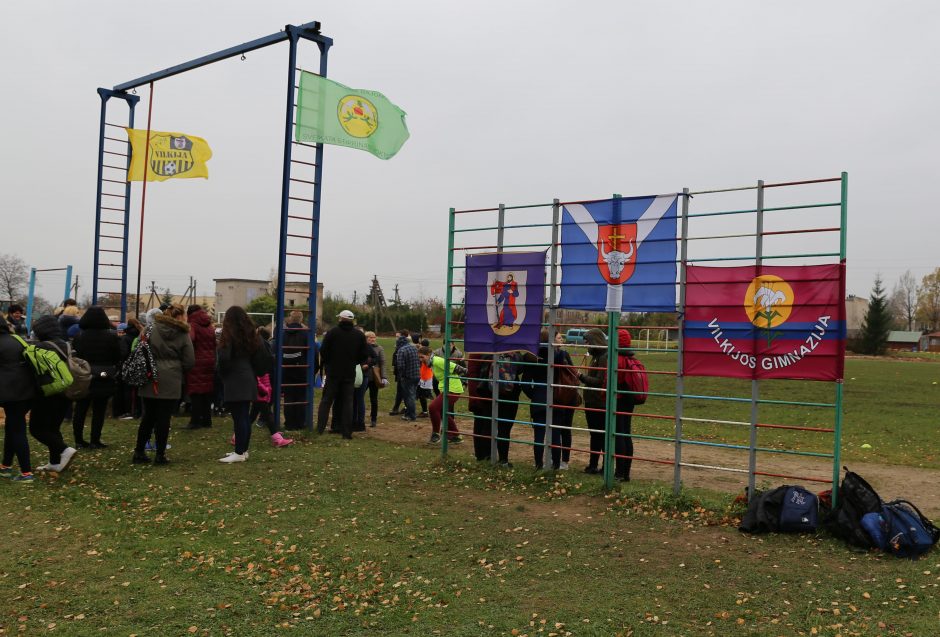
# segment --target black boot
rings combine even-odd
[[[141,464],[150,463],[150,458],[142,451],[135,451],[132,457],[132,464]]]
[[[158,452],[154,459],[154,465],[166,465],[170,462],[164,453],[160,453]]]

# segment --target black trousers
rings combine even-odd
[[[620,456],[634,456],[634,445],[631,435],[631,424],[632,416],[618,413],[616,420],[616,433],[628,435],[615,435],[615,455]],[[632,459],[616,457],[615,462],[615,477],[625,480],[629,480],[632,463]],[[618,396],[617,412],[632,412],[635,407],[631,396],[625,395]]]
[[[322,392],[318,410],[317,430],[320,434],[325,430],[331,409],[335,401],[340,407],[338,415],[340,422],[333,425],[341,432],[344,438],[351,438],[353,408],[354,379],[340,380],[333,378],[329,378]]]
[[[399,411],[403,401],[405,400],[405,394],[404,389],[400,380],[397,374],[395,377],[396,393],[392,411]]]
[[[275,423],[271,409],[271,405],[269,402],[257,401],[253,401],[251,405],[248,419],[249,423],[254,423],[256,420],[267,427],[271,435],[273,435],[278,432],[278,428]]]
[[[489,458],[491,453],[492,421],[491,403],[488,402],[474,409],[474,449],[476,460],[482,460]],[[511,433],[518,410],[518,403],[502,403],[498,404],[497,438],[496,442],[498,461],[504,463],[509,462],[509,450]]]
[[[97,395],[87,397],[74,403],[72,424],[76,444],[84,443],[84,426],[86,416],[90,407],[92,415],[90,443],[100,443],[107,406],[111,395]]]
[[[591,454],[589,458],[589,466],[596,468],[603,457],[605,449],[605,411],[586,411],[585,414],[587,422],[588,428],[595,431],[590,431],[590,446]]]
[[[3,452],[3,464],[11,467],[14,455],[17,459],[22,474],[31,472],[30,456],[27,433],[26,415],[29,411],[31,406],[31,400],[0,402],[0,408],[4,408],[5,418]]]
[[[283,406],[284,418],[284,427],[288,430],[299,430],[306,428],[305,416],[307,404],[286,404]],[[306,400],[306,393],[307,387],[284,387],[283,390],[284,403],[304,403]],[[295,381],[285,381],[285,383],[304,382],[303,381]]]
[[[64,396],[56,395],[54,396],[37,398],[34,402],[32,407],[29,425],[29,431],[34,438],[49,449],[49,464],[57,464],[61,461],[60,454],[67,446],[61,433],[61,427],[70,403]]]
[[[377,420],[379,401],[378,399],[380,386],[372,381],[369,385],[369,392],[371,424],[375,424]]]
[[[212,423],[211,416],[211,411],[212,393],[190,394],[191,406],[191,422],[196,425],[204,427],[211,427]]]
[[[178,404],[178,399],[142,398],[143,404],[143,415],[139,424],[135,449],[136,454],[144,454],[145,447],[152,434],[155,434],[157,453],[161,455],[165,453],[169,433],[172,414],[176,411]]]

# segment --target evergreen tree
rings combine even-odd
[[[880,275],[877,274],[869,302],[869,306],[863,321],[859,338],[861,353],[871,355],[883,355],[886,351],[887,342],[893,319],[888,304]]]

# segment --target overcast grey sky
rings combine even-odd
[[[99,100],[94,91],[277,31],[285,25],[317,20],[336,43],[330,53],[329,76],[349,86],[379,90],[407,112],[411,138],[395,158],[385,162],[363,152],[328,145],[325,151],[320,276],[328,291],[364,291],[377,273],[388,295],[396,282],[405,297],[445,295],[448,209],[513,204],[672,192],[687,186],[695,190],[849,174],[848,292],[867,296],[878,271],[889,288],[907,268],[919,278],[940,265],[930,189],[936,183],[940,70],[940,6],[935,2],[569,2],[553,1],[252,2],[237,0],[138,2],[8,2],[0,3],[0,73],[5,144],[0,175],[0,200],[4,222],[0,252],[18,254],[37,268],[72,264],[86,285],[91,277]],[[153,128],[204,136],[214,148],[209,180],[178,180],[148,185],[143,277],[180,294],[195,275],[201,294],[212,294],[212,277],[265,278],[276,261],[287,51],[286,43],[160,82],[154,90]],[[317,69],[316,47],[303,48],[300,65]],[[145,127],[148,92],[142,89],[137,127]],[[57,297],[61,283],[50,275],[48,296]]]

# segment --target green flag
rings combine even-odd
[[[382,159],[388,159],[394,156],[409,137],[404,112],[379,92],[352,88],[302,70],[299,91],[295,141],[340,145],[367,151]]]

